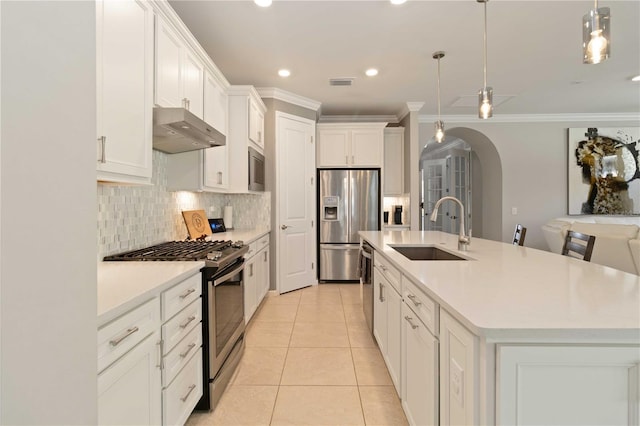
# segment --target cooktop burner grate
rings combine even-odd
[[[221,251],[231,246],[232,241],[174,241],[163,243],[149,247],[113,255],[107,256],[103,259],[106,261],[121,261],[125,260],[138,261],[142,261],[146,260],[151,261],[183,261],[205,260],[208,254],[215,251]]]

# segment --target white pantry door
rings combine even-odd
[[[315,175],[315,122],[277,111],[276,116],[276,174],[278,192],[276,232],[277,238],[277,272],[278,282],[277,289],[280,294],[308,286],[316,283],[315,264],[316,260],[315,203],[316,190]]]

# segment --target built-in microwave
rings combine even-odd
[[[265,191],[265,157],[256,150],[248,146],[248,190],[253,191]]]

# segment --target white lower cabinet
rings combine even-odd
[[[98,423],[102,425],[165,425],[184,424],[202,395],[203,378],[201,306],[201,275],[198,273],[165,290],[151,299],[99,328],[97,333],[98,355]]]
[[[401,326],[401,312],[402,300],[400,295],[396,289],[390,282],[386,274],[391,277],[395,275],[390,271],[398,272],[391,267],[381,268],[380,255],[376,254],[374,259],[374,336],[377,341],[393,383],[398,394],[401,395]]]
[[[248,324],[253,315],[266,295],[270,286],[269,247],[269,235],[265,235],[249,245],[250,249],[245,256],[246,262],[244,276],[244,285],[245,289],[244,294],[245,324]]]
[[[402,336],[403,340],[402,379],[402,403],[408,422],[413,425],[438,425],[438,341],[425,325],[406,303],[402,303]]]
[[[578,345],[570,346],[548,345],[507,345],[498,345],[497,419],[496,424],[576,425],[638,425],[640,420],[640,349],[636,346],[592,346]]]
[[[440,330],[439,334],[440,344],[440,370],[439,374],[440,380],[439,392],[440,398],[440,424],[447,425],[474,425],[479,424],[479,408],[477,400],[478,394],[476,387],[477,381],[476,376],[477,370],[476,361],[478,338],[469,331],[443,309],[440,309]]]
[[[161,375],[159,367],[159,333],[155,331],[129,352],[107,368],[98,375],[98,424],[103,425],[157,425],[161,423]]]

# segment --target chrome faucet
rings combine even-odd
[[[470,231],[468,237],[465,233],[465,226],[464,217],[465,219],[464,207],[461,201],[455,197],[451,196],[445,196],[438,200],[435,205],[433,211],[430,216],[430,220],[434,223],[437,219],[438,208],[442,202],[446,200],[450,200],[458,203],[461,209],[460,220],[459,236],[458,245],[458,250],[463,251],[467,251],[470,244],[471,238],[471,233]]]

